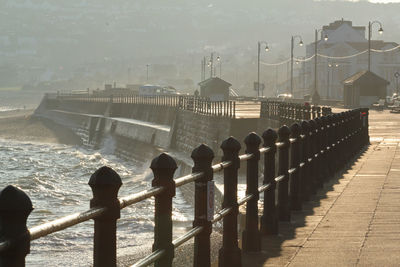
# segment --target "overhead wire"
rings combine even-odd
[[[397,46],[389,49],[383,50],[370,49],[372,50],[370,51],[383,53],[386,52],[390,52],[395,50],[399,48],[400,48],[400,45]]]
[[[368,49],[365,50],[351,55],[345,56],[331,56],[322,54],[318,54],[316,55],[323,58],[332,59],[345,59],[355,57],[363,54],[368,52]],[[290,62],[291,59],[289,57],[289,59],[276,63],[269,63],[261,61],[260,63],[267,66],[276,66],[284,64]],[[400,45],[397,46],[389,49],[383,50],[371,49],[371,52],[380,52],[378,53],[390,52],[400,48]],[[307,58],[300,58],[294,57],[294,60],[300,62],[305,62],[309,61],[315,57],[315,54]]]
[[[300,58],[294,57],[294,60],[297,61],[302,62],[306,62],[311,60],[316,56],[314,55],[311,56],[307,58]]]
[[[365,51],[362,51],[358,53],[352,55],[344,56],[330,56],[321,54],[317,54],[319,57],[331,59],[345,59],[355,57],[365,53],[369,51],[367,50],[363,50]]]
[[[276,66],[284,64],[290,62],[290,58],[281,62],[275,63],[268,63],[260,61],[261,64],[268,66]]]

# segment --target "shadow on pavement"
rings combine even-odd
[[[355,155],[344,168],[338,171],[335,175],[325,182],[322,188],[318,189],[315,195],[311,196],[309,201],[304,202],[302,211],[291,212],[291,222],[279,222],[279,234],[274,236],[263,236],[262,241],[262,251],[255,253],[242,253],[243,267],[249,266],[253,267],[262,266],[285,266],[296,253],[298,249],[302,246],[306,238],[311,234],[318,223],[327,212],[328,207],[324,207],[321,203],[328,198],[328,195],[334,192],[334,186],[339,183],[344,176],[349,173],[352,168],[365,153],[369,146],[365,146],[362,150]]]

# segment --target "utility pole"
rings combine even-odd
[[[293,52],[294,48],[294,38],[292,35],[291,40],[291,64],[290,62],[291,66],[291,77],[290,92],[293,97],[293,64],[294,50]]]
[[[368,27],[368,71],[370,71],[371,59],[371,22],[369,22]]]
[[[211,53],[210,62],[210,78],[214,77],[213,76],[213,53]]]
[[[300,38],[300,39],[299,45],[301,46],[303,45],[302,38],[301,36],[297,35],[291,37],[291,77],[290,92],[293,97],[293,75],[294,53],[294,40],[296,37]]]
[[[328,62],[328,59],[327,62],[327,99],[331,98],[330,97],[330,68],[332,67],[331,63]]]
[[[200,81],[203,81],[203,68],[204,62],[202,58],[201,63],[201,76]]]
[[[317,91],[317,48],[318,34],[318,30],[315,30],[315,37],[314,54],[315,58],[314,59],[314,93],[318,92]]]
[[[257,63],[258,61],[257,70],[257,97],[259,97],[260,85],[260,47],[261,43],[259,41],[258,44],[258,52]]]
[[[379,34],[383,34],[383,32],[382,23],[378,21],[372,21],[374,22],[369,22],[368,27],[368,71],[370,71],[371,67],[371,40],[372,30],[372,26],[374,23],[378,23],[380,26],[379,30],[378,31]]]
[[[264,41],[258,41],[258,45],[257,64],[257,95],[259,98],[260,94],[260,52],[261,44],[265,44],[265,51],[268,52],[269,50],[268,43]]]
[[[149,77],[149,66],[151,65],[147,64],[146,65],[146,83],[148,83]]]

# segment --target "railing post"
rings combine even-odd
[[[199,226],[203,227],[202,232],[195,237],[194,246],[194,267],[207,267],[211,265],[210,254],[210,237],[212,229],[212,225],[210,221],[207,220],[207,211],[208,201],[207,194],[208,182],[213,181],[213,176],[212,161],[214,157],[213,152],[207,145],[203,144],[193,150],[191,156],[194,162],[194,166],[192,169],[193,173],[198,172],[203,172],[204,174],[202,178],[195,181],[195,213],[193,225],[195,227]]]
[[[369,127],[369,109],[367,108],[362,108],[361,111],[363,116],[362,123],[362,127],[364,135],[364,144],[370,144]]]
[[[270,149],[264,157],[264,177],[263,184],[271,184],[270,188],[264,192],[264,197],[263,214],[261,218],[261,233],[267,235],[274,235],[278,234],[278,221],[277,212],[275,204],[275,191],[276,187],[275,176],[276,173],[275,168],[276,142],[277,137],[277,133],[272,129],[268,129],[263,133],[262,137],[264,141],[263,147],[269,147]]]
[[[311,111],[311,115],[312,115],[310,119],[315,119],[317,117],[316,113],[317,115],[316,110],[316,106],[312,106]]]
[[[313,141],[315,142],[316,154],[317,155],[316,162],[316,172],[317,188],[322,188],[323,186],[323,178],[322,172],[324,167],[323,164],[324,164],[323,159],[323,153],[322,155],[321,150],[322,144],[321,146],[322,130],[322,126],[321,122],[320,117],[318,117],[314,119],[316,128],[315,134],[315,138]]]
[[[338,153],[339,139],[339,122],[338,115],[336,114],[332,114],[331,117],[331,136],[330,134],[332,151],[331,154],[331,160],[332,168],[334,172],[340,168],[338,159],[340,154]]]
[[[295,210],[297,211],[302,209],[302,204],[300,172],[300,144],[301,142],[300,138],[301,128],[298,123],[292,124],[290,129],[291,133],[291,138],[294,139],[290,146],[290,168],[295,170],[290,174],[290,206],[291,210]]]
[[[311,184],[312,182],[310,178],[310,164],[309,160],[310,156],[310,129],[309,124],[308,122],[304,120],[301,124],[301,132],[303,136],[301,144],[301,162],[303,162],[303,167],[301,168],[300,181],[300,186],[302,194],[302,201],[306,201],[309,200],[311,193]]]
[[[26,225],[27,219],[33,209],[31,200],[23,191],[13,186],[8,185],[0,193],[0,239],[3,241],[10,240],[10,245],[6,251],[0,253],[0,266],[5,267],[25,267],[25,256],[30,253],[30,236]]]
[[[305,119],[307,120],[311,120],[311,108],[308,104],[308,106],[305,106],[306,111],[306,115]]]
[[[327,179],[330,179],[333,175],[335,171],[333,167],[333,163],[332,154],[333,150],[332,141],[332,137],[333,125],[332,116],[328,114],[329,115],[327,115],[323,117],[325,132],[325,149],[326,155],[325,153],[326,167],[326,171]]]
[[[316,108],[317,113],[317,117],[321,117],[321,108],[322,107],[318,106]]]
[[[327,132],[327,122],[325,116],[320,116],[322,117],[319,117],[317,122],[319,126],[319,131],[320,131],[319,135],[320,149],[321,156],[320,163],[320,173],[322,185],[325,181],[327,181],[329,177],[329,170],[328,172],[329,164],[327,157],[328,152],[327,149],[327,140],[326,138],[328,133]]]
[[[339,168],[343,168],[345,166],[346,162],[345,153],[346,153],[345,132],[345,113],[343,112],[339,114],[338,113],[339,127],[338,126],[339,141],[340,143],[338,147],[338,154],[342,156],[338,158],[339,162]]]
[[[153,251],[160,250],[165,250],[166,254],[161,259],[157,260],[154,264],[155,267],[164,267],[172,266],[172,262],[174,257],[174,246],[172,243],[172,199],[175,195],[176,188],[174,178],[173,180],[174,173],[177,168],[177,165],[174,159],[167,154],[163,153],[152,160],[150,168],[152,169],[154,176],[152,183],[152,187],[163,187],[164,189],[160,194],[155,196],[154,242],[153,247]]]
[[[242,238],[243,242],[242,245],[243,251],[250,252],[256,252],[261,250],[261,237],[259,232],[258,217],[258,202],[259,198],[258,185],[258,164],[260,157],[259,146],[261,142],[261,139],[256,133],[252,132],[245,138],[244,142],[246,145],[246,154],[253,154],[253,157],[247,161],[247,170],[246,181],[247,185],[246,190],[246,195],[253,195],[252,199],[249,200],[246,205],[246,223],[245,228],[242,234]]]
[[[224,199],[222,205],[222,209],[231,208],[232,210],[228,215],[223,218],[223,243],[222,247],[219,251],[219,259],[218,263],[219,267],[238,267],[242,266],[241,257],[241,251],[238,245],[238,239],[237,220],[238,212],[237,194],[238,170],[240,167],[239,151],[241,147],[240,143],[233,137],[230,137],[221,143],[221,147],[223,154],[222,161],[231,161],[232,163],[230,166],[224,169]]]
[[[278,164],[278,176],[284,175],[284,177],[278,184],[278,204],[277,204],[279,219],[282,221],[290,221],[290,215],[288,193],[289,179],[288,175],[289,157],[289,145],[290,147],[289,141],[290,129],[285,125],[280,127],[278,131],[278,135],[279,137],[278,141],[283,144],[278,148],[278,155],[279,159]]]
[[[118,218],[120,218],[120,208],[118,198],[117,198],[119,189],[122,184],[121,178],[115,171],[108,167],[104,166],[94,172],[90,178],[89,183],[93,193],[93,197],[90,201],[90,207],[106,207],[107,211],[102,215],[94,219],[94,245],[93,260],[94,258],[93,267],[109,267],[116,266],[116,223]]]

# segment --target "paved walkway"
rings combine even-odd
[[[381,112],[371,111],[370,118],[370,129],[371,143],[345,171],[339,174],[323,187],[313,199],[305,204],[302,212],[293,213],[292,223],[281,224],[280,236],[263,238],[263,253],[243,255],[243,266],[400,266],[400,114],[392,114],[387,111]]]

